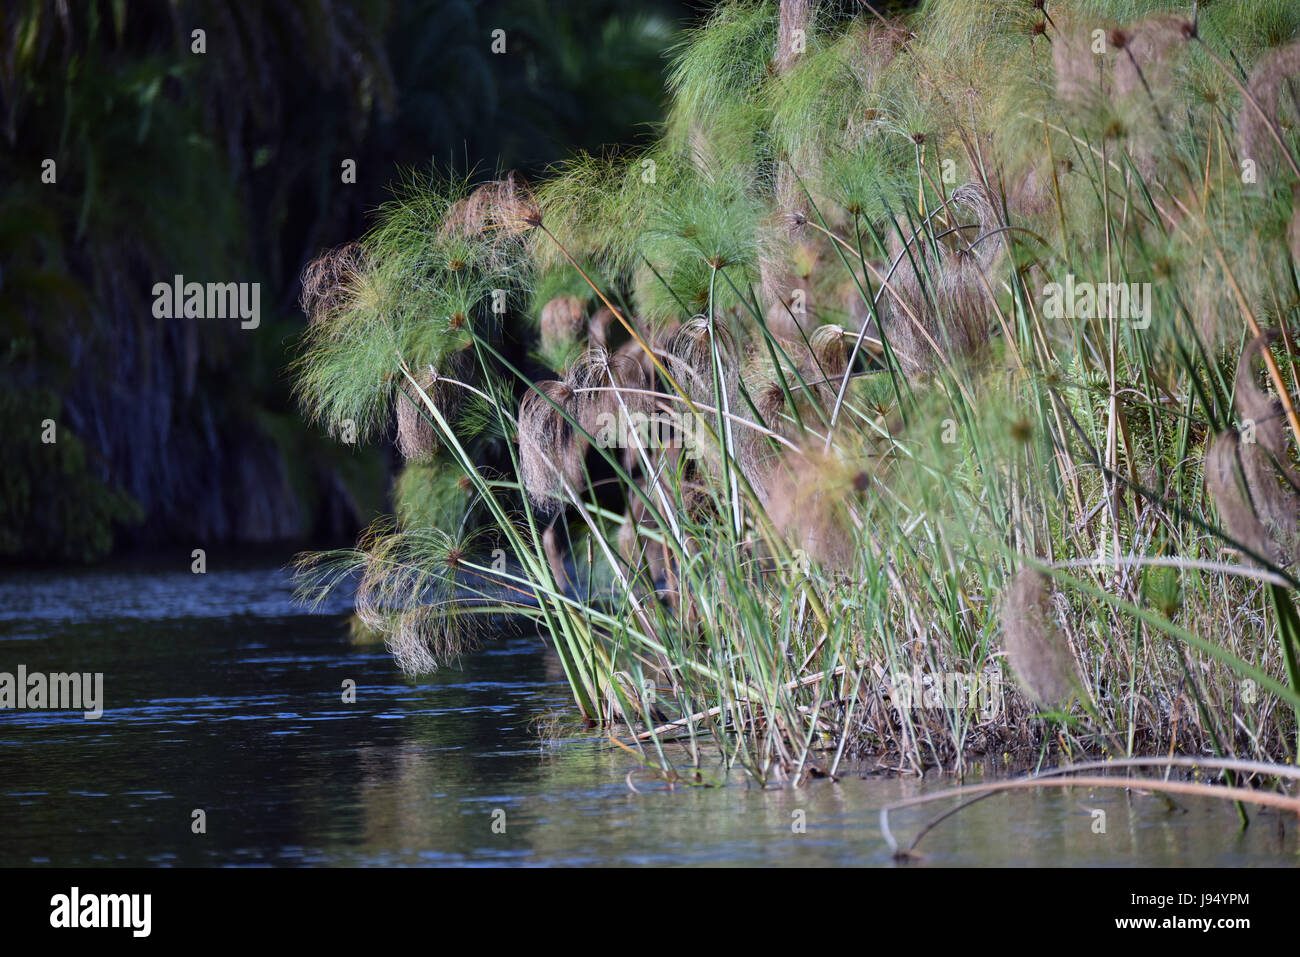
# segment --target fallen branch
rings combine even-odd
[[[880,815],[881,832],[896,857],[907,857],[927,833],[944,820],[979,801],[1004,791],[1040,787],[1117,787],[1205,796],[1277,807],[1300,814],[1300,799],[1255,789],[1143,778],[1063,777],[1080,771],[1122,767],[1200,767],[1219,770],[1231,770],[1300,780],[1300,768],[1248,760],[1177,756],[1155,756],[1084,762],[1050,770],[1028,778],[985,784],[964,786],[938,793],[916,797],[881,807]],[[972,800],[966,801],[929,822],[916,836],[906,849],[901,851],[888,823],[888,812],[963,795],[976,795]]]

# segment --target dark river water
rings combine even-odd
[[[71,711],[0,710],[0,865],[894,865],[878,823],[880,805],[954,783],[949,777],[905,778],[850,773],[837,783],[818,781],[798,790],[759,790],[736,773],[721,787],[656,790],[649,775],[633,773],[634,757],[597,740],[541,734],[547,715],[572,711],[561,673],[536,636],[504,634],[456,667],[414,681],[403,678],[381,646],[350,643],[344,601],[311,615],[293,603],[288,579],[274,563],[210,561],[207,575],[193,575],[185,556],[173,571],[134,566],[72,573],[0,572],[0,672],[103,672],[104,715],[95,721]],[[1295,819],[1261,810],[1243,832],[1230,806],[1188,798],[1173,812],[1151,795],[1074,789],[1004,794],[985,800],[939,825],[920,845],[923,865],[1286,865],[1298,861]],[[894,815],[892,828],[904,841],[946,805],[934,804]],[[348,679],[356,684],[356,703],[341,700]],[[1098,808],[1106,813],[1104,834],[1093,832]],[[204,816],[205,833],[193,833],[196,810]]]

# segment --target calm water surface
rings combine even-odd
[[[546,742],[537,730],[537,719],[570,709],[563,677],[536,637],[505,634],[455,668],[414,681],[403,678],[380,646],[353,646],[346,635],[344,602],[311,615],[293,603],[285,574],[264,562],[210,562],[207,575],[192,575],[185,558],[177,572],[138,567],[70,573],[0,573],[0,671],[104,672],[105,713],[90,721],[77,712],[0,711],[0,865],[712,864],[893,865],[877,826],[880,805],[952,782],[855,775],[793,791],[760,791],[736,775],[724,787],[653,790],[648,775],[636,775],[642,794],[628,788],[632,757],[595,741]],[[1289,865],[1298,861],[1295,821],[1265,811],[1242,833],[1230,808],[1191,799],[1173,813],[1151,796],[1081,789],[997,795],[942,823],[920,846],[928,865],[1114,864]],[[894,832],[905,840],[943,804],[894,816]],[[206,811],[207,834],[190,831],[195,808]],[[1093,834],[1094,808],[1106,811],[1106,834]],[[356,704],[341,702],[343,682],[356,682]],[[796,817],[806,818],[806,833],[792,833]]]

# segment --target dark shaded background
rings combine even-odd
[[[385,505],[391,451],[338,446],[303,426],[292,401],[286,368],[303,321],[296,305],[299,270],[321,250],[358,237],[403,167],[490,175],[508,167],[535,173],[570,152],[645,137],[663,109],[664,54],[678,28],[698,12],[676,2],[368,0],[197,0],[64,3],[22,0],[4,5],[0,70],[0,483],[0,560],[83,560],[180,541],[200,548],[291,540],[344,541]],[[189,281],[261,283],[261,326],[242,331],[237,320],[154,319],[152,287],[180,273]],[[492,30],[506,30],[507,53],[491,53]],[[356,161],[356,184],[341,183],[343,160]],[[205,30],[206,53],[191,52],[194,29]],[[55,183],[41,182],[45,159],[55,160]],[[55,425],[55,443],[40,441],[48,420]]]

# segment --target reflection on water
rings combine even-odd
[[[284,576],[275,568],[249,567],[197,575],[140,570],[0,577],[0,671],[104,671],[105,714],[96,722],[72,712],[0,711],[0,865],[169,864],[892,864],[878,829],[879,805],[951,782],[855,776],[794,791],[759,791],[735,776],[726,787],[631,791],[629,755],[594,742],[543,743],[532,726],[536,717],[570,706],[562,677],[533,637],[504,635],[455,668],[413,682],[403,679],[381,648],[349,646],[339,604],[313,616],[294,605]],[[1189,799],[1178,813],[1151,796],[1082,789],[999,795],[944,822],[920,845],[927,863],[974,865],[1115,863],[1226,865],[1296,863],[1295,821],[1265,811],[1242,833],[1230,807]],[[893,829],[904,841],[944,804],[895,815]],[[195,808],[206,812],[206,835],[190,831]],[[346,679],[356,682],[356,704],[341,701]],[[1106,834],[1093,833],[1096,809],[1106,811]]]

